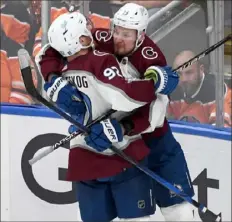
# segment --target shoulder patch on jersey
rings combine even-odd
[[[100,42],[106,42],[110,40],[112,36],[110,32],[105,30],[97,30],[95,33],[96,40]]]
[[[154,49],[152,47],[148,46],[144,47],[143,47],[141,52],[143,57],[147,59],[151,59],[149,60],[156,59],[158,56],[158,52],[154,51]]]

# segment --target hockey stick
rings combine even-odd
[[[161,185],[163,186],[180,197],[184,200],[191,204],[195,207],[202,213],[204,214],[207,219],[210,219],[210,221],[215,221],[220,222],[221,220],[221,216],[220,214],[216,215],[205,206],[202,204],[193,199],[181,190],[174,186],[170,183],[151,170],[145,166],[144,166],[131,158],[132,157],[127,156],[123,151],[119,150],[115,147],[111,146],[110,149],[116,153],[116,154],[124,159],[153,179]]]
[[[179,66],[175,69],[172,71],[181,71],[186,68],[190,66],[194,63],[201,59],[217,48],[222,45],[226,42],[232,39],[232,34],[229,34],[229,35],[218,42],[211,46],[194,57],[188,61],[183,64]]]
[[[67,143],[80,134],[79,130],[69,135],[64,138],[56,143],[39,154],[32,158],[29,162],[31,165],[35,163],[55,150],[60,147]],[[219,42],[207,49],[197,55],[188,61],[181,65],[172,71],[180,71],[188,67],[194,63],[207,55],[218,47],[223,44],[231,38],[231,35],[228,36]],[[101,118],[100,120],[96,120],[96,122],[94,121],[91,125],[99,121],[103,120]],[[107,114],[105,115],[109,115],[111,114]],[[89,127],[90,125],[89,126],[86,127]]]
[[[82,132],[87,133],[89,132],[89,129],[86,127],[77,122],[64,112],[51,103],[45,99],[39,94],[34,86],[30,65],[28,58],[29,56],[27,51],[23,49],[20,49],[18,53],[21,70],[22,75],[25,86],[25,87],[30,95],[42,103],[50,109],[54,111],[62,117],[73,124],[79,128]],[[221,217],[220,216],[215,214],[209,210],[203,205],[194,200],[182,191],[171,184],[146,167],[142,165],[128,156],[122,151],[112,146],[112,147],[109,148],[116,153],[119,156],[130,163],[143,172],[174,193],[189,203],[196,207],[200,211],[210,217],[212,221],[220,221]]]
[[[38,154],[30,160],[29,159],[29,164],[32,165],[46,156],[51,153],[55,150],[67,143],[71,141],[74,138],[82,133],[82,132],[78,130],[76,131],[75,131],[69,135],[65,137],[51,146],[46,149],[40,153]],[[107,118],[116,111],[115,110],[111,110],[107,112],[107,113],[100,117],[96,119],[86,126],[88,128],[94,124],[101,121],[106,118]]]

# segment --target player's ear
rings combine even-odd
[[[84,36],[80,36],[79,40],[82,45],[85,41],[85,40]]]
[[[79,41],[82,46],[86,46],[87,44],[87,40],[86,36],[81,36],[79,39]]]

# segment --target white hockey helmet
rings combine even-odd
[[[137,39],[136,46],[140,40],[142,33],[147,31],[146,30],[149,22],[149,16],[148,12],[146,8],[140,5],[133,3],[127,3],[118,10],[115,14],[113,20],[113,26],[118,26],[126,28],[131,29],[137,30],[138,34],[137,35]]]
[[[61,15],[56,19],[53,22],[49,28],[48,33],[48,40],[51,46],[52,47],[58,51],[62,56],[66,57],[71,56],[78,52],[82,49],[85,49],[91,47],[93,43],[92,33],[88,30],[87,25],[87,20],[84,15],[79,12],[73,12],[71,13],[66,13]],[[80,37],[82,36],[87,36],[91,38],[91,44],[87,46],[83,46],[80,42]]]

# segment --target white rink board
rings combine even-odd
[[[77,203],[70,197],[74,197],[71,192],[72,188],[72,183],[60,180],[63,174],[58,168],[67,168],[68,150],[63,148],[59,149],[34,165],[32,169],[35,181],[32,177],[28,177],[28,172],[22,173],[22,169],[28,168],[27,161],[27,156],[29,152],[33,152],[34,147],[48,146],[47,139],[52,137],[55,142],[60,135],[45,135],[48,134],[57,134],[66,135],[69,123],[64,120],[56,118],[37,116],[23,116],[8,114],[1,114],[1,217],[1,221],[81,221],[78,211]],[[194,186],[196,192],[195,199],[198,200],[198,191],[201,192],[201,197],[203,202],[207,192],[208,198],[206,199],[209,208],[216,213],[222,212],[222,221],[231,221],[231,142],[227,140],[206,137],[180,133],[174,133],[176,138],[181,144],[186,156],[192,178],[197,185]],[[165,221],[157,208],[157,213],[149,219],[152,221]],[[209,186],[208,189],[203,189],[206,182]],[[196,221],[201,221],[197,213]],[[27,175],[26,180],[22,175]],[[49,142],[53,145],[53,140]],[[22,168],[21,162],[24,163]],[[33,189],[33,193],[29,188]]]

